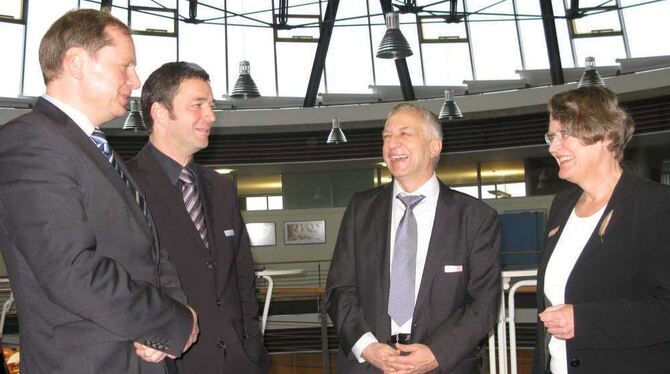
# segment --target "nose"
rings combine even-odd
[[[562,144],[562,138],[559,136],[554,136],[549,145],[549,153],[552,153],[558,149],[560,149],[560,147]]]
[[[141,83],[138,75],[137,74],[135,67],[133,66],[134,67],[130,67],[130,71],[128,75],[128,84],[132,87],[133,91],[134,89],[138,89],[141,85]]]
[[[390,148],[394,148],[398,145],[399,137],[392,135],[394,134],[388,134],[384,139],[384,144],[385,146]]]
[[[214,111],[212,107],[207,106],[207,107],[205,110],[204,117],[211,123],[215,122],[216,116]]]

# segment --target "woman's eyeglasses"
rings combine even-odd
[[[566,139],[569,135],[566,130],[561,129],[556,133],[548,132],[544,134],[544,139],[547,145],[551,145],[552,141],[556,138],[557,138],[562,141]]]

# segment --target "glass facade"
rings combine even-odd
[[[139,76],[143,81],[154,68],[176,59],[199,63],[210,73],[215,97],[220,98],[231,91],[239,73],[238,68],[240,60],[250,60],[252,76],[263,96],[304,96],[320,34],[319,29],[327,7],[327,0],[292,0],[283,27],[279,27],[279,0],[233,1],[201,0],[197,8],[197,23],[189,22],[189,2],[185,0],[114,0],[112,14],[131,25],[137,47]],[[406,59],[413,85],[461,85],[464,80],[514,79],[516,70],[549,68],[543,29],[538,1],[512,0],[458,0],[455,14],[450,11],[449,2],[417,0],[418,14],[400,14],[400,28],[415,54]],[[585,56],[594,56],[598,65],[614,65],[619,58],[670,55],[670,43],[659,43],[659,36],[670,34],[669,26],[662,15],[670,14],[670,1],[616,0],[580,1],[580,9],[570,11],[570,0],[552,0],[563,68],[582,66]],[[375,58],[376,49],[386,29],[379,0],[340,0],[319,93],[371,93],[369,85],[399,85],[394,62]],[[44,90],[37,55],[39,42],[47,27],[64,12],[74,8],[99,8],[99,0],[4,0],[0,6],[0,47],[7,52],[0,64],[3,81],[0,95],[8,97],[40,95]]]

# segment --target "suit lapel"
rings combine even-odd
[[[193,230],[189,230],[193,237],[192,241],[200,243],[203,251],[206,250],[199,235],[196,230],[190,217],[186,211],[181,194],[175,189],[158,162],[150,155],[148,150],[145,146],[138,155],[138,165],[140,169],[146,176],[146,180],[152,183],[145,183],[146,187],[153,190],[152,196],[157,196],[161,204],[169,210],[171,217],[177,221],[174,226],[185,227],[193,227]]]
[[[222,291],[225,289],[227,279],[235,261],[235,246],[242,238],[242,234],[233,224],[233,215],[238,213],[233,211],[230,202],[237,198],[234,194],[234,190],[225,189],[216,178],[212,178],[211,171],[202,166],[198,165],[199,173],[202,178],[202,192],[203,206],[208,220],[207,224],[208,236],[214,239],[210,244],[210,248],[211,256],[216,259],[220,270],[217,276],[217,288]],[[234,230],[234,236],[230,237],[225,236],[227,230]]]
[[[66,114],[43,98],[39,98],[36,103],[34,110],[40,112],[47,113],[47,116],[56,120],[56,123],[66,137],[80,149],[83,155],[87,158],[97,167],[113,186],[128,206],[139,226],[149,239],[153,241],[153,237],[148,224],[134,197],[119,175],[90,138],[82,131],[80,127],[69,118]],[[124,165],[118,155],[114,154],[122,170],[128,175]]]
[[[567,198],[563,204],[552,207],[558,211],[550,213],[551,220],[547,222],[547,236],[545,239],[545,249],[539,269],[538,280],[539,278],[538,288],[543,289],[543,285],[544,273],[549,260],[562,233],[566,223],[581,193],[581,189],[577,189],[574,194]]]
[[[374,250],[370,260],[378,264],[378,279],[381,280],[381,290],[379,310],[380,310],[380,318],[378,318],[377,334],[379,338],[383,338],[390,337],[391,327],[391,320],[387,313],[388,305],[388,298],[390,283],[390,230],[393,199],[392,195],[393,191],[393,183],[389,183],[384,187],[379,195],[377,195],[371,205],[377,209],[372,209],[374,213],[375,243]]]
[[[629,197],[632,193],[634,185],[635,179],[630,171],[624,167],[620,179],[614,189],[607,205],[599,221],[575,265],[575,269],[579,266],[580,262],[596,253],[602,246],[607,235],[609,228],[616,225],[622,218],[626,207],[630,201]]]
[[[414,311],[415,319],[418,311],[422,310],[428,301],[430,293],[430,287],[433,277],[441,271],[441,267],[446,262],[442,259],[447,255],[449,248],[449,230],[444,228],[450,226],[448,222],[453,222],[458,217],[454,217],[455,210],[450,208],[453,204],[453,198],[451,193],[448,188],[440,182],[440,189],[437,202],[434,221],[425,262]]]

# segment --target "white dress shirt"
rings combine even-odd
[[[590,217],[578,217],[573,210],[549,260],[545,273],[544,288],[544,294],[552,305],[565,304],[565,288],[569,277],[586,244],[591,236],[605,209],[604,207]],[[552,374],[568,374],[566,345],[565,341],[551,336],[548,346],[548,350],[551,357],[550,368]]]
[[[426,197],[414,207],[413,211],[417,224],[417,242],[416,267],[414,296],[416,301],[420,286],[432,231],[440,188],[439,181],[434,173],[431,178],[416,190],[410,193],[405,192],[396,180],[394,181],[390,238],[390,262],[389,273],[392,268],[393,253],[394,249],[396,230],[405,211],[405,206],[400,200],[395,197],[399,194],[404,195],[422,195]],[[360,363],[365,362],[361,355],[365,348],[369,345],[379,341],[371,332],[367,332],[356,342],[352,348],[352,352]],[[412,327],[412,318],[400,327],[391,318],[391,334],[405,333],[407,334],[411,333]]]
[[[83,113],[77,109],[51,96],[45,94],[42,97],[54,105],[62,111],[72,119],[82,130],[89,138],[91,136],[95,128],[89,118]]]

